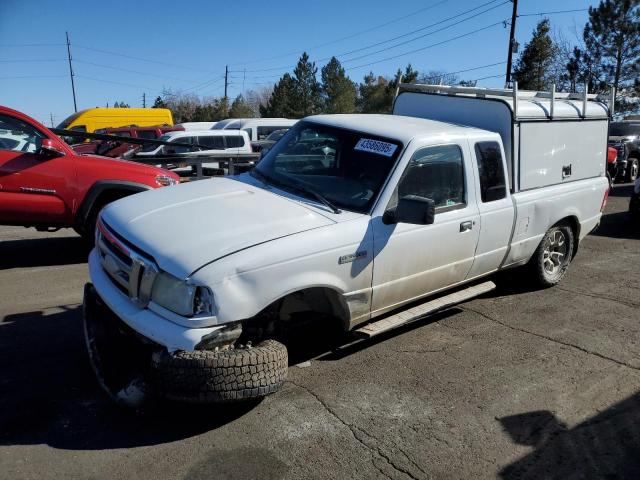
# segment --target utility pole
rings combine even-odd
[[[146,108],[146,93],[143,93],[142,98],[143,109],[144,108]]]
[[[511,0],[513,4],[512,16],[511,21],[510,30],[510,34],[508,50],[508,55],[506,71],[506,75],[505,86],[508,87],[511,82],[512,58],[516,43],[515,40],[515,31],[517,15],[517,6],[518,0]]]
[[[53,129],[54,125],[54,117],[52,113],[50,113],[50,120],[51,126]]]
[[[78,113],[77,112],[77,107],[75,90],[74,79],[74,73],[72,67],[72,59],[70,49],[70,44],[68,32],[64,32],[66,33],[66,40],[68,55],[68,61],[69,65],[70,75],[72,90],[74,106],[74,112]]]
[[[246,67],[243,71],[243,76],[242,93],[243,97],[245,97],[245,87],[246,71]]]
[[[224,97],[227,98],[228,86],[228,66],[225,66],[225,80],[224,93]]]

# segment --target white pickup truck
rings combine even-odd
[[[502,269],[523,266],[522,275],[544,286],[556,285],[564,276],[581,240],[599,224],[609,188],[605,174],[609,109],[599,96],[420,85],[402,85],[391,115],[320,115],[302,119],[269,151],[253,171],[238,176],[201,181],[146,192],[114,202],[102,211],[89,261],[91,282],[85,289],[84,312],[86,337],[91,361],[101,384],[116,400],[127,402],[144,392],[192,402],[222,402],[263,396],[278,389],[287,377],[287,349],[278,339],[288,323],[306,312],[319,312],[364,336],[371,336],[487,291],[496,285],[484,278]]]

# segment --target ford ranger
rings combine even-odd
[[[522,275],[546,287],[562,281],[582,239],[599,224],[609,187],[605,175],[609,111],[599,97],[438,86],[408,85],[401,88],[392,115],[322,115],[305,118],[292,127],[251,172],[233,177],[212,179],[144,193],[115,202],[102,211],[96,231],[96,246],[89,258],[91,283],[85,287],[84,321],[91,362],[104,389],[123,404],[149,394],[190,402],[218,402],[260,397],[277,390],[287,378],[287,348],[276,339],[289,322],[307,312],[319,312],[366,338],[490,290],[496,286],[485,278],[501,269],[523,267]]]

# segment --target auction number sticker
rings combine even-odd
[[[393,155],[397,147],[395,144],[371,139],[361,138],[357,143],[354,148],[356,150],[374,153],[390,157]]]

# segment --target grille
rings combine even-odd
[[[118,288],[125,294],[138,306],[143,308],[147,306],[150,300],[154,279],[160,271],[154,262],[135,251],[119,238],[111,228],[100,218],[97,223],[96,244],[102,267],[114,284]]]

